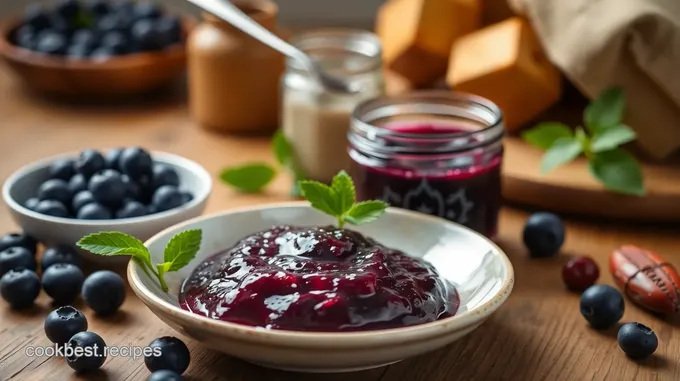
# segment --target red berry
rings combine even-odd
[[[599,270],[598,266],[594,260],[588,257],[575,257],[567,262],[563,267],[562,272],[562,277],[565,284],[570,290],[577,291],[584,291],[595,283],[599,277]]]

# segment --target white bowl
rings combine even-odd
[[[334,223],[332,219],[311,208],[305,201],[229,211],[218,214],[200,217],[167,229],[145,242],[155,264],[162,260],[165,246],[173,235],[188,229],[203,229],[203,239],[201,248],[195,259],[179,272],[165,274],[170,293],[163,292],[156,280],[149,277],[134,260],[128,264],[128,279],[133,290],[153,313],[173,328],[213,349],[268,367],[305,372],[332,372],[353,371],[386,365],[442,347],[459,339],[474,330],[505,302],[513,288],[514,280],[513,268],[508,258],[494,243],[469,229],[446,220],[415,212],[391,208],[378,220],[364,226],[351,228],[374,238],[381,243],[432,263],[441,275],[453,283],[460,294],[461,302],[460,310],[455,316],[430,323],[395,329],[345,333],[317,333],[262,329],[210,319],[181,309],[178,305],[178,293],[183,282],[197,265],[208,256],[227,249],[246,236],[276,225],[326,225]]]
[[[143,241],[151,237],[165,228],[198,216],[203,212],[212,189],[212,179],[209,173],[198,163],[177,155],[159,152],[151,152],[154,161],[168,165],[176,170],[180,178],[180,188],[193,194],[193,200],[178,208],[163,212],[141,217],[107,220],[82,220],[49,216],[32,211],[23,206],[26,200],[35,196],[39,185],[47,179],[50,164],[57,159],[72,158],[77,157],[78,153],[72,153],[50,157],[20,168],[8,177],[3,185],[2,196],[15,222],[27,233],[46,245],[60,244],[73,245],[83,236],[100,231],[120,231],[131,235]],[[118,264],[129,259],[125,257],[104,257],[82,252],[86,259],[105,264]]]

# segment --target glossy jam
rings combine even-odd
[[[212,256],[199,265],[185,283],[179,299],[182,308],[210,318],[262,328],[303,331],[349,331],[387,329],[425,323],[454,315],[459,305],[458,295],[452,286],[441,278],[430,264],[384,246],[356,232],[329,227],[293,227],[285,226],[270,229],[243,239],[232,249]]]
[[[482,149],[477,152],[472,151],[457,156],[455,165],[444,164],[433,157],[428,168],[415,168],[404,161],[395,160],[383,161],[379,164],[375,161],[362,159],[360,154],[351,152],[352,160],[350,172],[355,182],[357,195],[360,200],[380,199],[394,206],[443,217],[466,226],[489,237],[495,237],[497,230],[497,223],[501,202],[501,174],[502,148],[493,153]],[[428,124],[401,124],[386,127],[400,132],[424,135],[461,132],[466,132],[453,126]]]

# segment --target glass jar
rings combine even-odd
[[[282,131],[290,142],[307,179],[328,183],[339,170],[349,170],[349,157],[347,151],[347,134],[349,129],[351,113],[359,102],[382,95],[384,91],[384,83],[382,75],[381,44],[378,37],[372,33],[358,30],[344,29],[330,29],[305,33],[293,39],[291,43],[315,59],[326,72],[356,83],[363,90],[353,94],[328,92],[296,61],[291,59],[287,60],[287,69],[282,80]]]
[[[425,91],[390,97],[381,97],[361,103],[353,113],[349,141],[349,154],[352,161],[350,172],[355,182],[359,200],[380,199],[393,206],[414,210],[448,219],[466,226],[489,237],[496,236],[498,216],[501,204],[501,170],[504,129],[501,111],[492,101],[472,95],[446,91]]]

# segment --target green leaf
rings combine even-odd
[[[553,170],[559,166],[567,163],[573,160],[580,155],[583,151],[581,142],[575,138],[559,138],[544,155],[541,164],[541,173],[547,173]]]
[[[224,169],[220,175],[220,179],[225,183],[230,185],[246,193],[254,193],[259,192],[274,179],[276,172],[273,167],[265,163],[252,163],[245,165]]]
[[[201,245],[202,237],[202,230],[189,230],[178,233],[169,241],[164,251],[164,272],[176,271],[182,268],[191,262],[199,250]]]
[[[311,204],[313,208],[337,218],[343,215],[339,208],[338,202],[338,198],[335,192],[331,187],[319,182],[307,180],[303,180],[298,183],[302,194]]]
[[[636,133],[628,126],[621,124],[615,126],[606,128],[596,133],[592,139],[591,146],[591,150],[594,152],[601,152],[613,149],[621,145],[633,141],[636,137]]]
[[[589,168],[592,175],[597,179],[608,189],[623,194],[641,196],[646,193],[644,183],[642,169],[634,157],[627,152],[619,148],[611,150],[597,153],[589,164]]]
[[[79,248],[95,254],[105,256],[121,256],[128,255],[136,258],[145,263],[150,263],[150,255],[147,249],[142,242],[136,238],[121,232],[98,232],[86,236],[80,239],[76,244]]]
[[[529,130],[522,133],[522,138],[531,144],[539,148],[546,150],[550,148],[559,138],[566,138],[574,136],[572,131],[566,124],[555,122],[544,122],[546,123],[541,123]]]
[[[383,214],[388,206],[388,204],[382,201],[376,200],[366,201],[355,204],[349,211],[345,217],[346,221],[354,225],[359,225],[374,221]]]
[[[584,119],[587,129],[593,134],[606,128],[620,124],[623,118],[625,103],[625,97],[623,91],[618,88],[612,88],[605,91],[595,100],[587,106],[584,112]]]
[[[283,166],[288,166],[293,155],[293,150],[292,146],[287,139],[281,130],[277,130],[274,135],[272,141],[272,146],[274,155],[278,163]]]
[[[355,196],[355,188],[351,177],[343,170],[333,177],[331,188],[336,192],[338,209],[341,215],[347,213],[353,206],[356,201]]]

